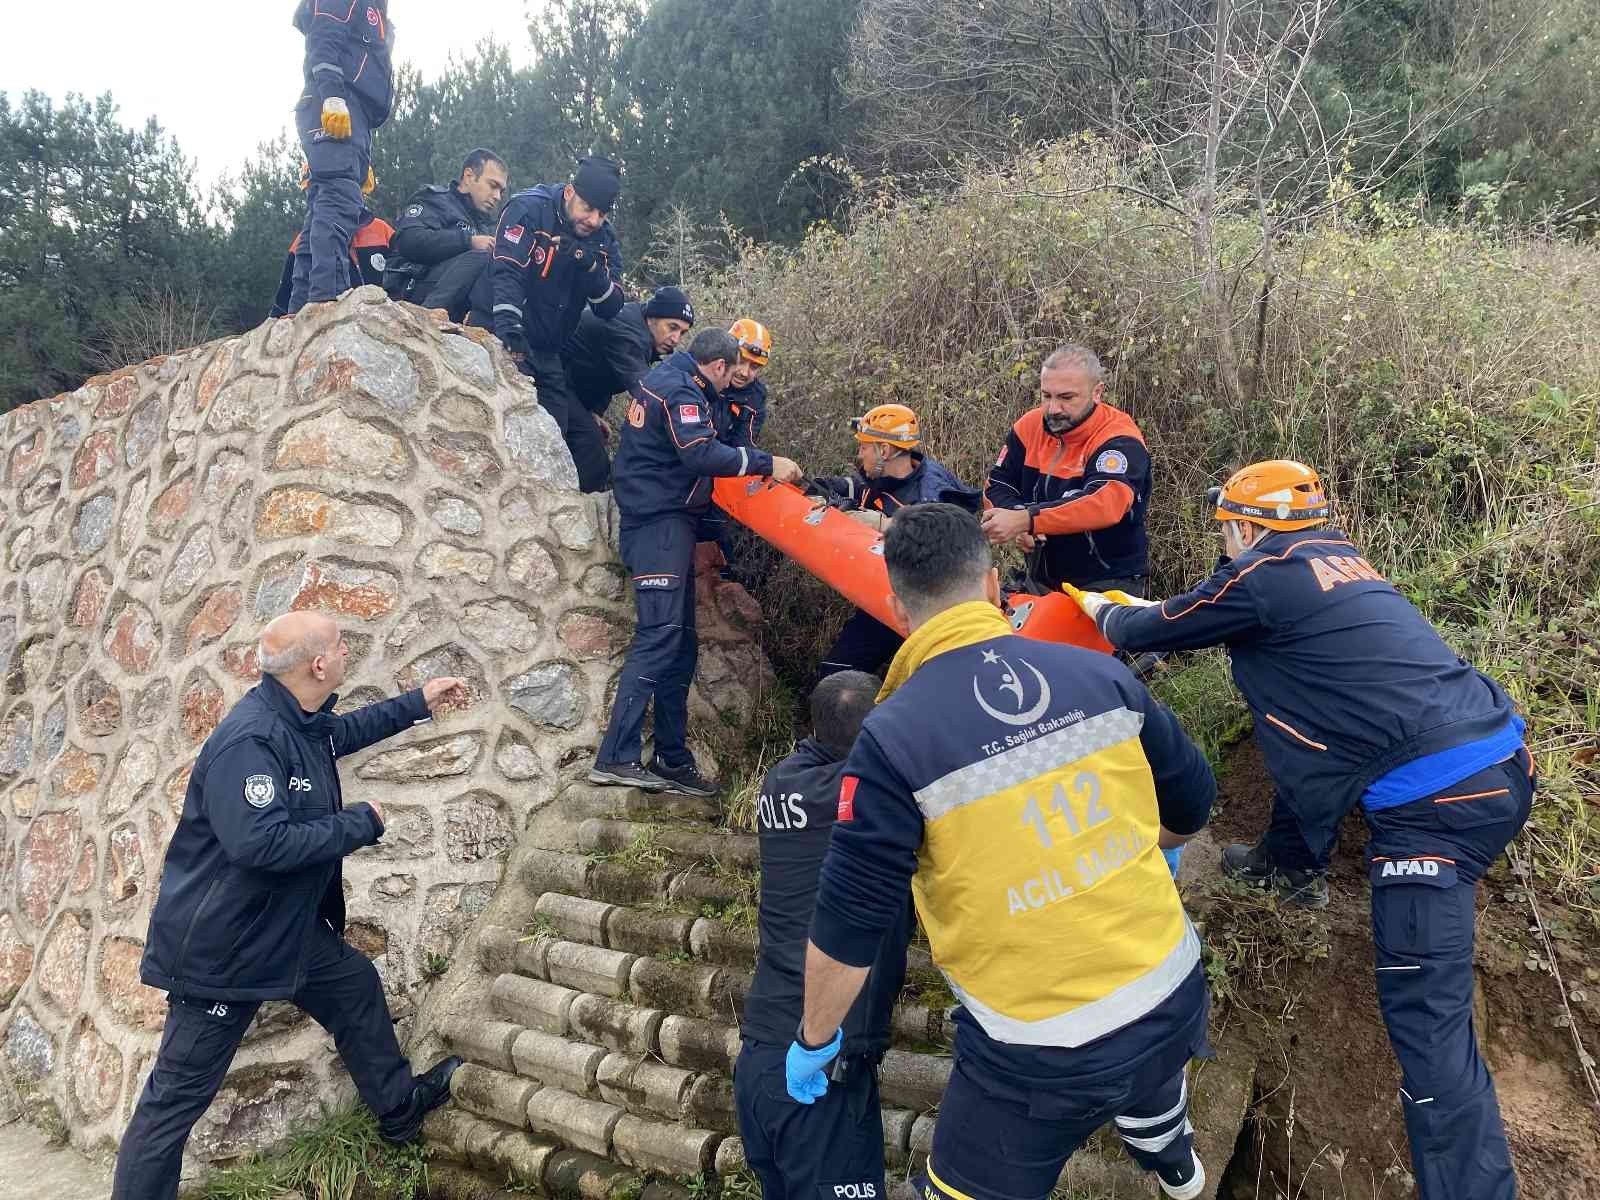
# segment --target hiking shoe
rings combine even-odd
[[[1193,1200],[1204,1190],[1206,1179],[1204,1168],[1196,1153],[1191,1148],[1191,1165],[1188,1171],[1177,1170],[1157,1171],[1157,1178],[1162,1192],[1173,1200]]]
[[[379,1120],[379,1134],[384,1141],[394,1145],[403,1145],[415,1140],[427,1115],[450,1099],[450,1079],[464,1060],[452,1055],[442,1060],[416,1079],[410,1098],[399,1108]]]
[[[720,785],[702,775],[693,759],[683,766],[673,767],[663,763],[657,755],[652,758],[648,771],[658,776],[664,781],[666,790],[680,794],[704,797],[716,797],[722,795]]]
[[[1278,868],[1271,862],[1261,842],[1254,845],[1234,844],[1224,848],[1221,862],[1222,870],[1228,877],[1251,886],[1275,890],[1281,902],[1302,908],[1319,909],[1326,907],[1329,901],[1329,892],[1325,872]]]
[[[636,787],[649,792],[661,792],[669,786],[668,780],[637,762],[615,762],[605,763],[596,761],[587,775],[588,782],[604,786]]]

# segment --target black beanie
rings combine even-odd
[[[603,213],[609,213],[613,208],[620,193],[622,185],[620,165],[612,160],[599,157],[587,157],[580,160],[573,184],[578,194],[589,204]]]
[[[695,320],[693,307],[689,299],[683,291],[671,285],[659,288],[643,308],[643,315],[647,318],[671,318],[681,320],[692,326]]]

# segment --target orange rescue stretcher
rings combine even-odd
[[[713,500],[729,515],[861,609],[893,628],[899,627],[889,604],[890,589],[884,560],[882,535],[835,509],[819,505],[793,485],[777,483],[765,476],[720,477],[713,482]],[[1065,643],[1110,654],[1113,649],[1073,599],[1062,591],[1043,595],[1015,593],[1007,597],[1008,615],[1017,634],[1039,640]]]

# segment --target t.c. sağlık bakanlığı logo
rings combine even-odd
[[[1026,672],[1026,676],[1009,660],[993,650],[983,650],[980,670],[974,675],[972,689],[975,700],[988,716],[1005,724],[1020,727],[1038,722],[1048,710],[1051,699],[1051,690],[1047,680],[1031,663],[1019,657],[1017,661]]]

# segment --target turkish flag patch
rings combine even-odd
[[[857,777],[845,775],[841,780],[836,819],[841,822],[853,821],[854,813],[854,799],[857,786],[859,781]]]
[[[701,422],[700,406],[692,404],[678,405],[679,420],[686,423],[697,423]]]
[[[518,224],[508,227],[504,232],[504,236],[507,241],[515,244],[519,244],[525,233],[524,225]]]

